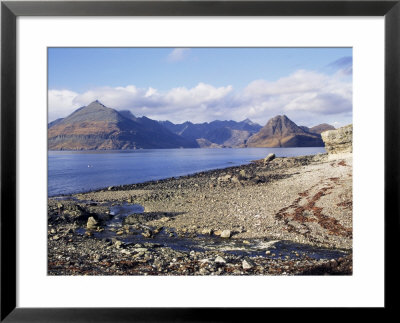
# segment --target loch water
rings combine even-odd
[[[325,153],[324,147],[306,147],[304,148],[240,148],[210,149],[153,149],[106,151],[48,151],[48,196],[54,196],[88,191],[111,186],[130,184],[181,176],[203,171],[247,164],[254,160],[263,158],[272,152],[278,157],[292,157]]]

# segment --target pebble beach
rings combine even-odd
[[[110,187],[95,191],[48,199],[48,275],[352,275],[352,155],[319,155],[286,158],[271,158],[255,161],[250,164],[203,172],[192,175],[138,184]]]

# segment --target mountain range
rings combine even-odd
[[[297,125],[285,116],[277,116],[269,120],[264,127],[247,119],[240,122],[232,121],[215,121],[196,124],[188,121],[180,124],[175,124],[169,121],[156,121],[146,117],[136,117],[129,111],[119,111],[106,107],[97,100],[88,105],[78,109],[65,118],[56,119],[48,124],[48,150],[109,150],[132,149],[167,148],[202,148],[207,147],[211,148],[234,147],[290,147],[323,146],[320,133],[326,130],[335,129],[331,125],[324,124],[311,128]]]
[[[243,146],[248,138],[259,131],[262,127],[258,124],[254,123],[251,120],[247,119],[240,122],[230,121],[221,121],[217,120],[209,123],[194,124],[188,121],[181,124],[174,124],[169,121],[161,121],[160,123],[165,127],[174,133],[179,135],[187,139],[196,140],[200,147],[238,147]]]

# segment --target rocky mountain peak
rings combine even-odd
[[[292,147],[323,146],[323,143],[319,134],[313,134],[306,131],[297,125],[285,115],[277,115],[269,120],[265,126],[260,131],[249,138],[247,142],[247,147]]]
[[[90,103],[90,104],[86,106],[86,108],[90,108],[94,109],[99,108],[105,108],[107,107],[98,100],[96,100]]]
[[[304,130],[302,129],[298,126],[285,115],[279,115],[274,117],[268,121],[264,128],[262,128],[260,132],[262,132],[269,136],[276,136],[274,135],[286,136],[291,134],[300,133],[304,133]]]
[[[86,121],[89,122],[96,121],[119,122],[124,118],[115,110],[107,107],[97,100],[88,105],[75,110],[72,114],[67,117],[63,119],[62,123],[71,123],[82,122]]]

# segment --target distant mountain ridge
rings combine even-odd
[[[243,147],[250,136],[258,132],[263,127],[256,123],[254,123],[248,119],[239,122],[230,120],[228,121],[223,121],[217,120],[209,123],[207,122],[199,124],[195,124],[188,121],[181,124],[175,124],[169,121],[160,121],[161,124],[171,131],[185,138],[190,139],[198,140],[202,139],[203,144],[200,147],[207,147],[207,141],[213,145],[218,145],[222,147]]]
[[[334,129],[336,128],[331,125],[325,123],[318,125],[308,129],[310,132],[320,134],[325,131],[332,130],[336,130]]]
[[[156,121],[146,117],[137,117],[127,110],[118,111],[105,106],[96,100],[87,106],[79,108],[65,118],[56,119],[48,124],[48,150],[55,150],[139,149],[160,148],[210,148],[233,147],[307,147],[324,146],[320,133],[327,130],[334,130],[334,126],[323,124],[310,128],[303,126],[298,126],[286,116],[277,116],[269,120],[264,127],[247,119],[239,122],[233,121],[215,121],[196,124],[189,121],[179,124],[175,124],[169,121]]]

